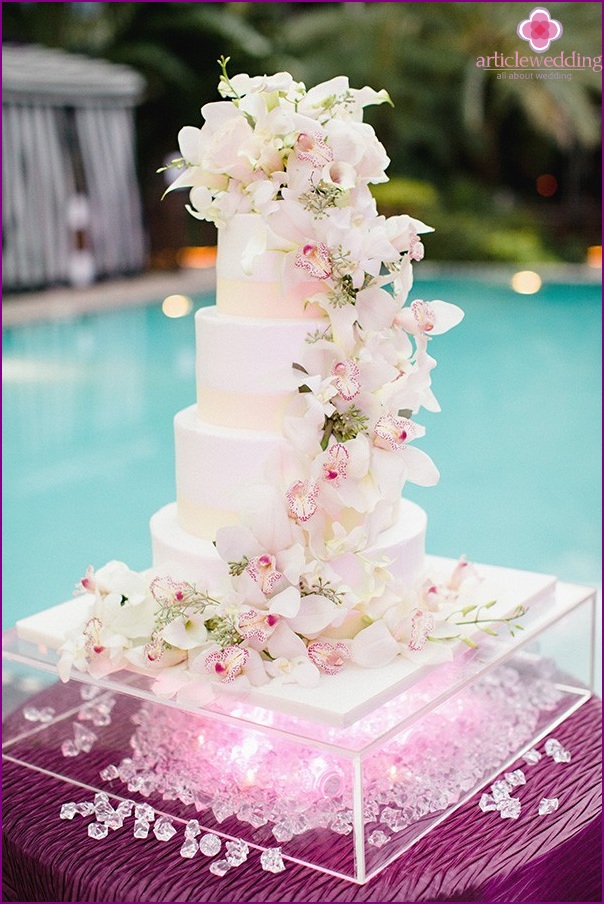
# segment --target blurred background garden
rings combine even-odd
[[[196,222],[183,211],[182,197],[168,197],[161,203],[162,179],[155,171],[177,152],[177,133],[182,124],[201,125],[200,106],[217,98],[218,56],[231,56],[230,71],[257,74],[286,70],[309,86],[345,72],[355,88],[366,84],[389,91],[395,106],[372,108],[365,112],[391,156],[390,182],[375,189],[382,213],[407,212],[434,226],[437,232],[427,241],[430,260],[524,262],[598,262],[600,240],[601,74],[595,66],[571,72],[571,78],[506,80],[476,65],[477,57],[528,49],[515,33],[520,19],[530,13],[531,3],[360,3],[101,3],[10,3],[3,4],[3,41],[12,45],[37,44],[130,66],[144,77],[144,87],[136,106],[137,171],[142,194],[147,265],[160,269],[175,265],[182,247],[213,244],[213,228]],[[550,14],[563,22],[563,39],[555,48],[593,58],[600,54],[601,6],[595,2],[549,3]]]

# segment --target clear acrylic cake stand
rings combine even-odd
[[[349,670],[324,680],[318,689],[282,688],[254,689],[244,697],[223,692],[202,706],[156,697],[150,677],[122,671],[95,682],[82,673],[64,686],[57,680],[57,653],[36,639],[35,620],[20,638],[14,628],[4,635],[4,667],[16,676],[11,687],[36,688],[5,720],[3,755],[10,760],[95,791],[105,791],[112,800],[147,801],[181,828],[190,818],[197,818],[205,831],[261,849],[280,847],[285,858],[362,885],[445,819],[481,787],[492,780],[588,699],[593,685],[595,592],[590,588],[554,582],[550,577],[491,567],[491,577],[510,592],[510,601],[532,604],[518,635],[484,636],[477,649],[461,649],[450,663],[420,669],[406,665],[374,670]],[[65,757],[64,742],[83,734],[91,730],[95,738],[90,752]],[[47,722],[30,722],[22,713],[47,708]],[[112,780],[99,776],[111,764],[120,775]]]

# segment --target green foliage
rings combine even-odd
[[[138,112],[139,170],[149,210],[164,188],[155,172],[168,154],[176,151],[176,134],[183,124],[201,125],[200,105],[218,98],[219,56],[231,56],[230,72],[264,73],[286,69],[309,86],[345,72],[354,86],[386,87],[396,108],[370,107],[365,113],[390,153],[392,182],[375,187],[375,195],[383,212],[407,212],[435,226],[437,233],[427,239],[430,257],[508,260],[581,259],[586,244],[596,243],[599,229],[599,167],[601,74],[587,68],[567,80],[504,81],[475,65],[477,56],[527,49],[515,32],[520,17],[531,10],[526,4],[490,2],[414,3],[5,3],[3,9],[4,40],[31,41],[134,65],[147,79],[146,97]],[[601,5],[587,2],[549,2],[549,13],[563,22],[563,49],[591,56],[600,52]],[[542,172],[553,172],[561,185],[560,195],[544,203],[535,193],[535,178]],[[495,203],[502,186],[511,200],[508,206]],[[204,225],[188,223],[192,235]]]

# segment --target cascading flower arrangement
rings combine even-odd
[[[384,665],[401,655],[423,663],[449,657],[460,638],[471,644],[467,625],[492,632],[493,619],[472,600],[472,569],[462,558],[452,574],[436,578],[424,574],[414,587],[400,585],[389,571],[389,563],[370,551],[375,538],[393,519],[405,480],[428,486],[437,482],[439,473],[429,457],[412,443],[426,432],[413,418],[421,408],[438,411],[429,376],[436,362],[428,353],[429,341],[461,321],[462,310],[443,301],[408,300],[414,263],[424,257],[420,236],[432,229],[410,216],[380,216],[368,185],[385,181],[388,158],[372,127],[362,121],[364,106],[390,101],[387,92],[350,88],[347,77],[336,78],[308,90],[285,72],[270,77],[228,76],[224,58],[218,90],[224,100],[202,107],[203,127],[184,127],[178,135],[182,157],[171,164],[181,170],[169,189],[189,188],[189,213],[224,227],[236,213],[257,213],[267,228],[249,239],[247,261],[266,250],[280,250],[284,285],[313,279],[316,290],[305,301],[324,317],[324,325],[309,336],[292,368],[296,383],[284,424],[289,451],[267,462],[266,483],[241,496],[240,525],[219,529],[215,544],[224,569],[204,586],[161,573],[136,574],[117,561],[85,576],[80,587],[89,594],[89,613],[82,630],[62,647],[61,670],[66,677],[72,665],[98,676],[123,667],[157,674],[155,690],[202,700],[213,682],[265,683],[273,679],[311,686],[342,669],[348,661],[367,667]],[[498,620],[514,631],[521,609]]]

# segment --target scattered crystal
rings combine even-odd
[[[504,774],[504,778],[508,785],[512,787],[520,786],[526,784],[526,778],[524,772],[520,769],[518,769]]]
[[[114,765],[109,765],[100,771],[100,778],[104,781],[112,781],[120,776],[117,767]]]
[[[408,825],[408,820],[402,810],[389,807],[385,807],[382,812],[380,818],[380,822],[387,825],[395,832],[399,832]]]
[[[337,833],[343,835],[351,834],[353,828],[351,819],[351,815],[346,812],[336,814],[336,815],[330,824],[330,828]]]
[[[171,820],[168,817],[160,816],[155,823],[153,830],[156,838],[161,841],[167,841],[176,834],[176,830],[173,825]]]
[[[260,857],[262,869],[272,873],[278,873],[285,870],[285,865],[282,858],[281,847],[264,850]]]
[[[389,841],[389,836],[381,830],[374,830],[368,837],[368,843],[376,847],[381,847]]]
[[[555,751],[552,757],[554,762],[561,763],[567,763],[571,761],[571,755],[569,751],[563,748],[558,749],[560,750]]]
[[[272,833],[276,840],[282,843],[291,840],[294,834],[289,824],[285,822],[281,822],[273,825]]]
[[[133,801],[129,800],[124,800],[119,803],[117,809],[117,813],[119,813],[122,817],[124,819],[131,816],[133,809],[135,805]]]
[[[222,859],[220,860],[214,861],[210,864],[209,869],[215,876],[223,877],[227,872],[230,868],[230,864],[226,860]]]
[[[482,812],[486,812],[496,810],[498,809],[498,804],[494,797],[486,793],[483,793],[480,799],[479,803],[479,807]]]
[[[93,685],[83,685],[80,689],[80,693],[81,699],[87,701],[91,700],[95,697],[101,692],[101,688]]]
[[[249,848],[246,842],[239,838],[238,840],[230,842],[226,842],[226,847],[227,851],[226,855],[226,859],[229,864],[234,867],[241,865],[242,863],[246,861],[249,853]]]
[[[92,816],[95,812],[94,803],[87,801],[77,804],[77,812],[81,815],[85,817]]]
[[[549,799],[544,797],[540,802],[538,808],[538,814],[541,816],[550,814],[558,809],[559,802],[558,798]]]
[[[102,819],[102,822],[110,829],[115,831],[123,826],[124,820],[123,816],[117,811],[113,811],[113,812]]]
[[[511,819],[516,819],[520,816],[521,806],[521,801],[517,798],[510,797],[499,802],[497,808],[499,811],[502,819],[510,818]]]
[[[38,716],[39,721],[43,723],[47,723],[51,722],[55,715],[55,710],[50,707],[44,707],[39,711]]]
[[[553,738],[549,738],[545,744],[545,753],[552,758],[554,762],[563,763],[571,762],[571,755],[569,751],[565,749],[559,741]]]
[[[67,739],[62,742],[61,749],[62,755],[65,757],[73,757],[78,756],[80,750],[72,739]]]
[[[209,856],[214,856],[219,853],[222,843],[220,838],[213,834],[209,833],[202,836],[199,843],[199,848],[202,854]]]
[[[90,752],[94,744],[97,739],[97,735],[77,722],[73,723],[75,744],[78,748],[80,750],[86,753]]]
[[[104,797],[100,797],[97,793],[95,797],[94,810],[98,820],[104,822],[108,819],[113,816],[116,811],[114,809],[108,798]]]
[[[233,810],[231,806],[227,802],[223,801],[218,801],[212,806],[212,810],[217,821],[217,822],[221,823],[222,822],[233,814]]]
[[[22,712],[24,718],[28,721],[35,722],[39,721],[40,717],[40,712],[37,708],[30,706],[24,708]]]
[[[106,837],[108,833],[108,829],[107,825],[95,822],[88,824],[88,835],[93,838],[98,840]]]
[[[197,836],[201,834],[201,828],[199,823],[197,819],[192,819],[187,822],[185,829],[185,839],[193,839]]]
[[[541,759],[541,755],[536,749],[532,748],[525,753],[522,757],[527,764],[528,765],[535,765]]]
[[[199,850],[197,841],[193,838],[190,837],[185,839],[180,849],[180,853],[181,857],[186,858],[192,858],[197,852]]]
[[[70,802],[62,805],[60,812],[60,819],[73,819],[77,812],[78,812],[76,803]]]
[[[136,804],[134,810],[135,819],[144,821],[148,822],[152,822],[155,818],[155,812],[153,808],[148,804],[144,803],[142,804]]]
[[[135,820],[134,827],[134,837],[137,838],[144,839],[148,837],[150,826],[146,821],[142,820]]]
[[[496,802],[499,802],[509,798],[510,787],[506,780],[499,780],[494,783],[491,786],[492,795]]]

